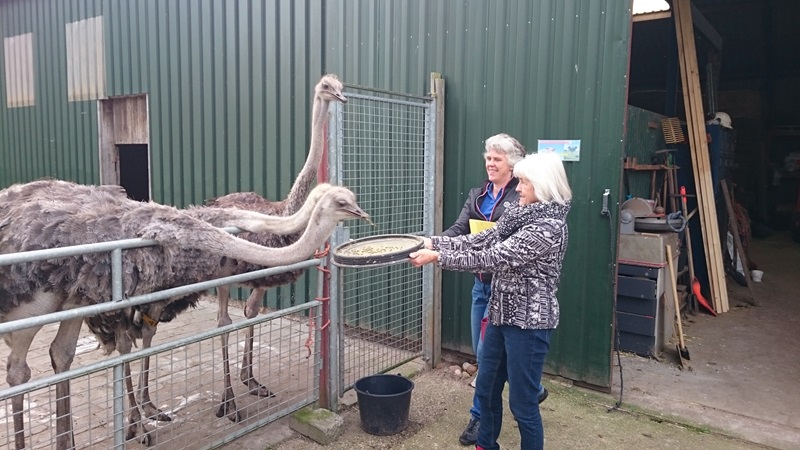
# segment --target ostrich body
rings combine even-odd
[[[342,93],[343,85],[334,75],[324,75],[315,87],[314,92],[310,146],[306,162],[297,177],[286,199],[281,201],[270,201],[253,192],[233,193],[208,201],[207,206],[246,209],[266,214],[283,216],[295,214],[306,201],[316,179],[319,166],[323,155],[324,126],[326,122],[331,101],[348,102]],[[297,281],[304,271],[291,271],[241,283],[241,284],[253,290],[245,302],[244,313],[247,318],[255,317],[267,289]],[[235,403],[230,374],[230,365],[228,351],[228,334],[222,336],[223,368],[224,390],[221,403],[217,413],[218,417],[227,416],[231,421],[238,422],[241,418]],[[275,395],[254,378],[252,363],[253,343],[253,327],[249,327],[246,332],[245,345],[239,379],[247,386],[248,393],[265,397],[269,397]],[[299,233],[282,235],[255,232],[239,234],[240,238],[268,247],[280,247],[292,244],[300,237]],[[233,323],[228,312],[230,286],[217,287],[218,307],[218,326],[222,327]],[[243,273],[261,269],[262,268],[246,261],[235,260],[230,262],[233,273]]]
[[[300,239],[291,245],[280,248],[267,248],[231,235],[174,207],[133,201],[121,196],[119,188],[86,186],[55,180],[48,180],[10,187],[0,192],[0,247],[5,252],[19,252],[139,237],[157,241],[161,246],[130,249],[123,252],[123,288],[125,297],[133,296],[228,275],[229,271],[222,260],[235,258],[268,267],[290,264],[307,259],[332,233],[338,221],[350,218],[369,218],[356,204],[354,194],[345,188],[332,188],[318,203]],[[111,300],[110,257],[109,253],[96,253],[0,267],[0,321],[6,322]],[[128,309],[101,314],[87,319],[87,323],[108,351],[116,350],[123,354],[131,351],[134,310]],[[11,387],[27,382],[32,374],[25,360],[31,343],[40,326],[4,334],[4,339],[11,349],[7,364],[7,381]],[[67,371],[73,361],[82,318],[63,320],[50,347],[51,362],[56,373]],[[69,381],[56,385],[58,448],[74,447],[70,414]],[[130,377],[130,369],[126,367],[126,383],[131,410],[126,438],[131,439],[141,429],[143,443],[150,444],[149,435],[142,425]],[[16,447],[24,449],[23,395],[12,398]],[[143,306],[143,312],[163,320],[169,315],[170,305],[185,299],[166,300]],[[254,212],[240,211],[248,223],[257,217]],[[243,225],[235,220],[226,222],[230,227]],[[228,215],[235,210],[221,211]]]

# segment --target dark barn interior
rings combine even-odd
[[[695,19],[695,30],[700,81],[703,87],[705,113],[722,111],[730,116],[736,134],[735,155],[736,164],[731,177],[736,189],[735,196],[749,211],[756,234],[790,229],[797,207],[800,176],[800,62],[800,27],[796,24],[800,13],[800,2],[789,0],[695,0],[695,5],[707,22],[702,25]],[[674,24],[670,17],[645,20],[659,12],[634,16],[630,72],[629,104],[669,116],[684,117],[681,88],[676,59]]]

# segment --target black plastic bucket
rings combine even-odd
[[[410,406],[411,393],[415,384],[409,379],[399,375],[380,374],[362,378],[357,381],[354,386],[358,399],[362,429],[369,434],[385,436],[395,434],[404,430],[408,424],[408,417]]]

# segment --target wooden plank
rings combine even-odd
[[[699,70],[697,65],[696,50],[694,46],[695,42],[691,20],[685,8],[681,10],[684,30],[690,30],[689,39],[684,41],[691,76],[689,80],[692,87],[691,97],[695,123],[697,124],[695,138],[701,151],[698,155],[709,155],[705,127],[705,116],[703,111],[701,87],[699,81]],[[725,284],[725,274],[722,259],[722,247],[719,227],[716,225],[709,228],[710,233],[714,236],[708,243],[709,252],[711,252],[713,282],[711,284],[712,288],[717,287],[713,292],[718,293],[715,299],[719,308],[719,313],[728,311],[727,291]],[[706,156],[698,157],[707,176],[703,178],[704,192],[711,206],[705,212],[709,224],[718,224],[713,183],[711,175],[710,161]]]
[[[691,20],[690,0],[676,0],[673,4],[681,77],[683,95],[689,133],[689,139],[697,197],[707,263],[711,295],[715,311],[720,312],[727,312],[727,291],[725,283],[720,241],[709,161],[704,119],[694,36]]]
[[[716,224],[709,229],[713,236],[708,245],[712,260],[714,281],[711,286],[716,288],[716,298],[719,308],[718,312],[727,312],[729,308],[728,303],[724,265],[722,259],[722,253],[724,249],[720,236],[715,200],[714,187],[711,172],[708,149],[705,125],[705,115],[703,109],[701,86],[699,80],[699,69],[697,65],[693,21],[686,8],[681,10],[684,30],[690,30],[689,39],[683,42],[687,47],[687,56],[691,74],[690,82],[692,86],[692,104],[694,112],[694,118],[696,125],[696,140],[701,151],[698,155],[704,155],[698,158],[704,166],[704,171],[707,175],[704,179],[704,193],[707,197],[710,206],[706,213],[709,224]]]

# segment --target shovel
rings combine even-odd
[[[688,350],[685,345],[681,319],[680,308],[677,291],[677,284],[671,248],[668,244],[666,247],[667,259],[669,269],[670,283],[675,310],[679,341],[677,347],[681,368],[689,368],[690,355]]]

